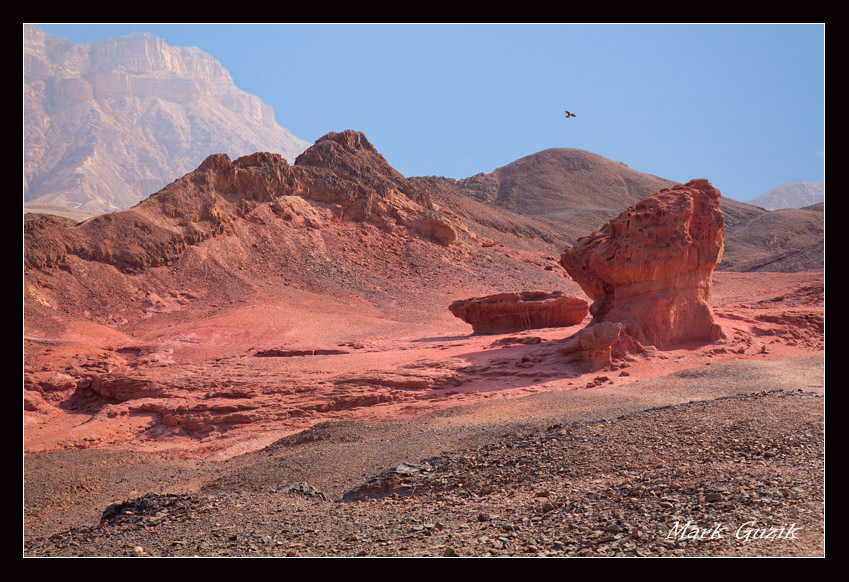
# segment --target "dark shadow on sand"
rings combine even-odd
[[[465,340],[471,338],[476,334],[471,333],[469,334],[453,336],[444,336],[423,338],[412,340],[412,343],[424,343],[446,341],[452,341]]]

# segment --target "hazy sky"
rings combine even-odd
[[[789,180],[824,181],[824,24],[476,24],[140,24],[37,24],[47,33],[81,43],[133,32],[152,32],[173,46],[195,46],[219,59],[240,89],[257,96],[273,107],[278,123],[309,143],[331,131],[361,130],[386,159],[405,176],[438,175],[460,178],[491,170],[549,147],[580,148],[623,163],[636,170],[683,182],[693,178],[707,178],[726,196],[744,201]],[[567,108],[577,116],[565,119]]]

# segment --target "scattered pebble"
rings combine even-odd
[[[425,461],[405,463],[385,472],[367,496],[350,501],[333,500],[308,483],[247,491],[237,487],[201,494],[147,495],[108,506],[99,526],[76,528],[25,543],[26,556],[106,556],[130,546],[133,556],[749,556],[824,556],[824,474],[822,396],[803,392],[743,395],[650,410],[601,422],[564,422],[468,450],[445,453]],[[798,527],[799,539],[741,542],[733,533],[749,520],[760,526]],[[728,527],[714,540],[708,531],[698,540],[679,533],[688,522],[697,528]]]

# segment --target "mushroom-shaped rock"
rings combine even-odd
[[[720,192],[706,180],[699,179],[661,191],[641,201],[610,221],[598,231],[577,241],[574,247],[563,253],[560,263],[594,302],[590,308],[593,319],[590,325],[602,322],[618,322],[623,324],[623,334],[642,344],[663,347],[691,341],[714,341],[723,337],[722,330],[713,320],[711,301],[713,268],[721,261],[723,249],[723,216],[719,206]]]

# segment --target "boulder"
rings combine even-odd
[[[472,325],[474,332],[480,334],[493,334],[552,327],[566,327],[580,324],[588,312],[588,305],[585,300],[559,292],[550,293],[534,291],[517,293],[506,293],[455,301],[448,308],[457,317]]]
[[[578,361],[582,362],[586,372],[593,372],[605,367],[612,362],[612,349],[620,337],[622,325],[618,323],[603,322],[595,325],[589,325],[567,340],[565,344],[559,351],[566,356],[566,362]]]
[[[592,325],[604,322],[621,322],[631,348],[641,344],[662,347],[693,341],[715,341],[723,337],[722,329],[714,322],[711,303],[713,270],[721,260],[723,249],[723,215],[719,206],[720,192],[706,180],[699,179],[661,191],[632,206],[591,235],[579,239],[573,247],[562,254],[561,264],[593,301],[590,312],[593,316]]]

